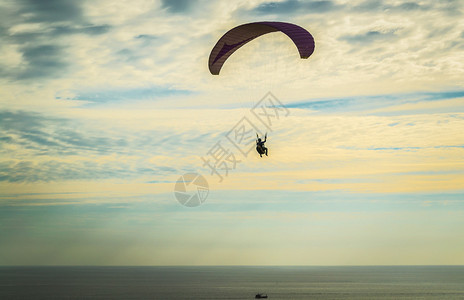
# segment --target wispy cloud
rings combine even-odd
[[[398,38],[399,37],[395,34],[395,30],[391,30],[386,32],[382,32],[373,30],[374,31],[369,31],[365,33],[340,37],[340,40],[343,40],[352,43],[366,44]]]
[[[279,15],[292,14],[304,14],[325,13],[342,9],[346,6],[342,4],[339,4],[335,1],[308,1],[290,0],[279,2],[266,2],[258,5],[253,11],[258,14],[275,14]]]
[[[197,3],[197,1],[193,0],[162,0],[162,7],[173,13],[185,13],[190,11]]]
[[[99,104],[121,102],[132,102],[154,100],[171,96],[185,96],[191,94],[192,92],[184,90],[160,87],[152,87],[148,88],[137,88],[125,89],[117,88],[105,90],[75,91],[61,91],[56,97],[56,99],[65,100],[79,100],[95,104]],[[67,96],[61,96],[63,95],[69,95]]]
[[[445,92],[428,92],[408,94],[375,95],[330,99],[316,99],[308,101],[287,104],[288,107],[293,108],[309,109],[315,111],[326,113],[359,112],[378,114],[392,112],[392,107],[396,107],[395,112],[399,114],[405,111],[408,113],[426,113],[431,111],[427,109],[427,103],[432,102],[441,102],[446,103],[449,99],[464,98],[464,91],[449,91]],[[455,105],[451,105],[447,108],[449,112],[456,112],[461,111],[462,107],[458,107]],[[437,107],[433,106],[436,112]],[[439,111],[444,113],[444,110]],[[411,106],[412,103],[416,105]]]
[[[71,63],[68,50],[70,47],[58,39],[61,37],[75,34],[100,35],[105,33],[111,28],[108,24],[96,25],[92,24],[86,16],[81,3],[73,1],[57,1],[53,0],[35,1],[24,0],[8,4],[0,4],[4,10],[3,14],[4,18],[0,22],[0,26],[3,30],[2,40],[11,45],[17,45],[16,49],[22,58],[22,62],[1,72],[0,76],[15,81],[32,80],[65,77],[67,69]]]
[[[193,152],[185,146],[201,145],[206,140],[211,141],[210,133],[187,131],[181,132],[174,130],[158,130],[150,127],[137,131],[131,128],[108,128],[101,122],[92,122],[88,124],[72,119],[52,117],[35,113],[2,111],[0,125],[2,131],[0,152],[2,156],[0,163],[0,181],[17,182],[84,180],[95,180],[117,178],[137,178],[141,177],[162,178],[167,175],[176,175],[183,170],[189,169],[188,165],[182,165],[182,159],[175,161],[177,156],[189,160]],[[178,151],[179,147],[185,147],[184,151]],[[169,162],[166,157],[174,158]]]
[[[94,160],[82,160],[78,162],[72,162],[60,161],[51,159],[44,162],[36,163],[32,161],[26,161],[18,162],[10,161],[0,163],[0,181],[14,182],[48,182],[78,180],[97,181],[104,179],[118,179],[133,180],[131,179],[147,176],[166,176],[176,174],[177,170],[173,168],[165,166],[134,166],[133,163],[115,163],[114,161],[102,163]]]
[[[34,1],[32,0],[24,0],[18,1],[19,7],[19,14],[24,17],[25,21],[30,22],[45,22],[49,23],[66,21],[65,22],[73,21],[71,22],[81,22],[84,17],[82,8],[78,2],[67,0],[64,1],[54,0]]]
[[[63,73],[67,67],[67,63],[63,59],[63,48],[55,45],[43,45],[39,46],[34,46],[21,48],[23,53],[22,54],[24,61],[27,65],[26,70],[20,71],[17,77],[19,79],[29,79],[49,77],[53,77]]]
[[[396,3],[392,4],[387,1],[379,0],[373,1],[365,1],[359,4],[354,5],[352,8],[354,11],[361,12],[382,12],[391,11],[404,12],[420,10],[425,10],[432,9],[433,6],[429,4],[425,4],[421,3],[413,2]]]

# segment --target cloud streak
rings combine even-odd
[[[42,79],[48,79],[64,77],[68,68],[71,64],[68,51],[69,47],[62,42],[59,38],[68,37],[75,34],[81,34],[93,36],[107,33],[110,28],[108,24],[96,25],[92,24],[86,16],[80,3],[73,1],[57,1],[53,0],[37,1],[22,0],[10,5],[3,4],[5,18],[0,22],[0,26],[3,30],[2,40],[17,46],[18,55],[22,58],[21,63],[0,73],[0,76],[15,81],[28,81]]]
[[[71,100],[76,100],[88,102],[95,104],[101,104],[119,102],[131,102],[152,100],[174,96],[186,96],[192,93],[190,92],[191,91],[160,87],[152,87],[148,88],[117,89],[102,90],[80,91],[67,91],[59,93],[70,94],[75,95],[70,97],[58,95],[57,94],[56,99]]]
[[[315,99],[311,101],[307,101],[291,103],[286,106],[292,108],[308,109],[324,113],[363,112],[370,114],[385,114],[389,107],[401,107],[402,104],[405,110],[398,109],[397,114],[404,113],[411,113],[411,110],[415,110],[414,113],[427,113],[431,111],[427,109],[427,103],[434,102],[441,103],[446,103],[446,100],[450,100],[464,97],[464,91],[448,91],[444,92],[428,92],[408,94],[399,94],[381,95],[363,96],[333,99]],[[453,105],[448,107],[448,112],[461,112],[459,107]],[[416,106],[408,106],[408,104],[416,104]],[[421,111],[421,103],[425,107]],[[436,110],[437,106],[432,108]]]
[[[276,14],[280,15],[285,14],[300,14],[304,13],[307,14],[326,13],[331,12],[342,9],[346,6],[341,4],[339,4],[335,1],[308,1],[290,0],[279,2],[266,2],[258,5],[253,11],[254,13],[261,14]]]
[[[175,162],[175,157],[189,159],[194,155],[194,150],[206,141],[210,141],[214,132],[199,132],[184,130],[179,133],[176,129],[168,130],[159,130],[148,127],[141,130],[121,126],[117,128],[109,128],[100,121],[90,121],[86,123],[73,119],[52,117],[40,114],[20,111],[1,111],[0,129],[2,133],[0,148],[2,155],[0,162],[0,181],[15,182],[22,182],[84,180],[94,180],[124,178],[128,180],[142,177],[161,178],[167,176],[176,175],[183,170],[191,169],[181,163],[182,159]],[[179,151],[180,147],[186,150]]]

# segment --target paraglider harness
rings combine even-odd
[[[267,157],[268,153],[268,150],[264,145],[267,139],[267,134],[266,132],[265,137],[263,142],[259,137],[257,133],[256,148],[257,151],[260,155],[261,158],[264,153]]]

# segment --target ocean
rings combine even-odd
[[[257,293],[266,293],[270,299],[464,299],[464,266],[351,266],[335,267],[330,266],[286,267],[211,266],[193,267],[100,267],[86,266],[56,267],[6,267],[0,267],[0,299],[253,299]]]

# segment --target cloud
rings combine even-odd
[[[446,0],[448,1],[433,2],[437,4],[437,9],[447,13],[452,16],[461,16],[463,13],[463,2],[458,0]]]
[[[360,34],[343,36],[339,38],[340,40],[355,44],[369,44],[374,42],[385,41],[386,41],[398,38],[396,34],[396,30],[391,30],[384,32],[374,30],[364,33]]]
[[[165,176],[176,173],[176,169],[168,167],[159,167],[137,166],[127,163],[117,163],[113,162],[101,163],[91,160],[84,160],[77,162],[67,162],[52,160],[44,162],[20,161],[22,162],[9,161],[0,163],[0,181],[17,182],[49,182],[60,181],[79,180],[96,181],[104,179],[122,179],[129,180],[140,177],[147,176]]]
[[[84,18],[81,3],[71,0],[42,0],[40,1],[28,0],[17,1],[20,4],[19,13],[27,22],[44,22],[48,23],[63,22],[82,22]]]
[[[405,2],[400,4],[392,5],[385,1],[381,0],[375,0],[373,1],[366,1],[352,7],[352,10],[358,12],[378,12],[387,11],[406,12],[422,10],[429,10],[434,6],[425,4],[420,4],[416,2]]]
[[[405,2],[407,3],[403,3],[397,6],[398,9],[407,11],[416,10],[424,9],[425,7],[415,2]]]
[[[420,8],[412,1],[407,3],[379,2],[363,2],[373,6],[371,15],[356,9],[360,2],[322,1],[260,1],[243,3],[166,1],[162,3],[141,2],[133,7],[144,7],[140,10],[125,7],[123,3],[107,7],[107,2],[67,2],[56,8],[65,11],[66,15],[75,14],[66,21],[55,21],[52,17],[48,23],[45,18],[48,2],[38,8],[21,8],[26,2],[11,3],[4,12],[3,31],[6,44],[4,51],[16,59],[5,59],[0,76],[12,80],[32,82],[52,79],[64,89],[79,91],[96,90],[100,87],[119,87],[123,90],[138,89],[140,85],[174,87],[180,90],[204,91],[207,96],[214,92],[226,94],[224,101],[231,101],[232,93],[222,91],[245,89],[251,85],[264,86],[269,80],[266,67],[277,59],[272,56],[258,55],[255,61],[253,52],[247,50],[264,44],[272,40],[270,35],[251,43],[235,54],[225,67],[233,67],[234,59],[249,61],[238,66],[253,65],[246,74],[246,67],[227,78],[209,79],[206,61],[210,50],[221,34],[235,25],[268,15],[272,19],[282,14],[292,15],[292,20],[311,31],[316,40],[316,51],[309,60],[302,62],[278,57],[281,62],[272,77],[275,86],[284,89],[289,85],[306,86],[307,81],[312,83],[311,94],[316,98],[329,91],[343,93],[360,94],[360,89],[371,89],[361,93],[368,94],[378,89],[381,93],[408,88],[418,90],[428,88],[437,90],[441,86],[454,87],[459,80],[457,72],[461,64],[457,58],[460,45],[455,39],[463,33],[461,27],[449,25],[450,30],[435,33],[443,43],[428,42],[428,35],[447,24],[459,24],[457,18],[443,13],[444,4],[435,4],[431,1],[416,2]],[[28,76],[28,63],[23,56],[24,49],[44,45],[56,46],[57,69],[51,65],[49,72],[32,69]],[[277,55],[293,45],[279,40],[271,46]],[[44,21],[37,23],[28,22],[26,13],[18,14],[21,9],[30,11],[30,16]],[[429,23],[431,13],[436,15],[436,23]],[[293,86],[283,92],[297,94]],[[435,78],[432,88],[428,82],[432,74]],[[195,18],[178,19],[184,13]],[[405,80],[408,84],[393,84]],[[296,70],[287,77],[290,69]],[[410,67],[402,68],[406,63]]]
[[[308,109],[325,113],[336,113],[360,111],[369,112],[374,110],[378,113],[382,113],[382,109],[388,110],[389,107],[411,104],[416,104],[437,101],[444,101],[464,97],[464,91],[449,91],[447,92],[432,92],[405,94],[376,95],[368,96],[348,97],[342,98],[320,99],[315,99],[311,101],[306,101],[291,103],[285,106],[292,108]],[[451,106],[448,108],[451,113],[460,107]],[[420,112],[420,106],[418,104],[416,113]],[[413,107],[408,108],[412,109]]]
[[[353,5],[350,9],[354,12],[365,13],[377,12],[400,13],[428,12],[433,11],[443,13],[448,16],[458,16],[462,14],[462,2],[453,0],[443,1],[425,1],[415,2],[411,1],[407,2],[402,2],[392,3],[388,1],[378,0],[369,0],[363,2],[360,4]]]
[[[71,35],[81,34],[91,36],[106,34],[111,28],[108,24],[94,25],[85,15],[81,2],[71,1],[48,0],[40,1],[24,0],[2,7],[5,11],[3,19],[0,23],[0,32],[3,42],[16,50],[21,61],[15,65],[1,71],[0,76],[15,81],[26,81],[57,78],[64,77],[68,68],[72,65],[69,51],[70,47],[63,38],[69,39]]]
[[[415,2],[407,2],[395,5],[388,4],[381,0],[366,1],[359,4],[354,5],[346,3],[342,4],[339,4],[335,1],[326,0],[318,1],[285,0],[287,1],[275,2],[264,2],[253,9],[253,12],[257,14],[274,14],[278,15],[285,14],[293,14],[298,15],[324,13],[336,12],[346,8],[347,11],[360,12],[377,12],[392,11],[403,12],[423,10],[428,10],[433,7],[430,5],[419,4]]]
[[[424,93],[420,94],[423,95],[426,100],[432,100],[451,99],[464,97],[464,91],[449,91],[447,92]]]
[[[195,0],[162,0],[162,7],[168,10],[169,12],[174,13],[184,13],[188,12],[197,4]]]
[[[27,80],[26,81],[65,77],[67,73],[70,63],[66,51],[66,47],[57,44],[49,43],[41,43],[25,42],[28,41],[38,41],[36,34],[24,34],[17,39],[25,41],[20,43],[22,46],[16,48],[18,51],[21,59],[20,63],[7,69],[0,71],[0,77],[5,77],[17,81]]]
[[[66,94],[70,94],[74,95],[69,97],[57,95],[55,99],[73,100],[77,100],[89,102],[96,104],[111,103],[127,101],[143,101],[157,99],[171,96],[188,95],[192,93],[191,91],[162,87],[152,87],[148,88],[137,88],[123,89],[119,88],[104,90],[74,91],[69,92],[69,91],[63,92]]]
[[[22,182],[82,180],[93,180],[121,178],[132,179],[147,176],[157,180],[169,175],[176,175],[187,169],[191,170],[192,166],[187,163],[195,153],[207,141],[212,144],[211,134],[185,127],[180,132],[174,127],[162,130],[146,123],[141,129],[131,128],[121,124],[108,126],[98,120],[82,122],[78,120],[66,118],[59,118],[37,113],[18,111],[0,111],[0,154],[2,158],[0,162],[0,181],[15,182]],[[176,123],[185,123],[182,119]],[[129,121],[129,125],[135,121]]]
[[[77,128],[82,128],[82,124],[67,119],[47,116],[35,113],[20,111],[15,112],[9,111],[1,111],[0,127],[9,144],[18,146],[23,151],[17,150],[18,156],[25,155],[27,157],[31,155],[48,155],[53,156],[72,155],[76,155],[83,152],[104,153],[111,151],[116,151],[116,147],[125,146],[123,141],[102,136],[86,136]],[[9,152],[4,148],[3,153]]]
[[[28,46],[21,48],[24,61],[26,64],[26,69],[19,72],[17,76],[18,79],[31,79],[49,77],[55,77],[63,74],[66,69],[67,65],[63,58],[63,48],[55,45],[40,45],[36,46]]]
[[[261,4],[252,10],[253,12],[259,14],[284,14],[323,13],[338,10],[343,8],[343,5],[339,5],[332,1],[308,1],[290,0],[279,2],[266,2]]]
[[[135,38],[139,39],[150,40],[156,40],[159,38],[155,35],[145,34],[139,34],[141,35],[137,35]]]
[[[107,33],[110,30],[111,26],[107,25],[99,25],[97,26],[93,25],[90,25],[86,26],[74,26],[76,27],[68,26],[59,26],[53,27],[50,36],[57,36],[61,35],[78,34],[99,35]]]

